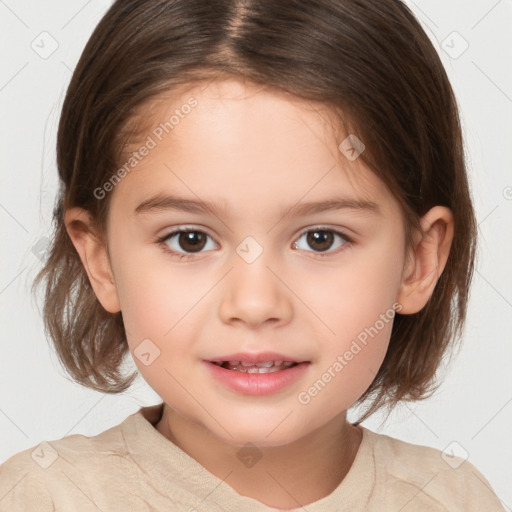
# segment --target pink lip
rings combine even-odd
[[[237,353],[220,357],[209,359],[210,362],[237,361],[248,363],[258,363],[270,361],[280,361],[278,360],[293,362],[300,362],[300,361],[292,357],[277,353],[273,352],[262,352],[260,353]]]
[[[247,395],[257,396],[273,394],[289,386],[301,378],[307,370],[310,362],[301,362],[294,366],[277,372],[261,374],[257,373],[246,373],[228,369],[222,367],[209,361],[204,361],[212,375],[217,381],[236,392]],[[275,360],[292,360],[275,354],[268,358],[268,352],[265,357],[255,362],[261,362]],[[239,353],[223,360],[236,360],[245,361]]]

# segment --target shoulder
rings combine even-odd
[[[386,501],[396,500],[396,505],[403,507],[402,512],[410,510],[463,511],[472,511],[503,512],[504,509],[489,483],[476,467],[466,459],[456,456],[449,450],[445,452],[432,447],[417,445],[367,430],[368,436],[372,442],[377,478],[377,485]]]
[[[94,480],[100,480],[100,472],[114,466],[121,468],[125,459],[129,466],[127,447],[123,439],[121,424],[92,437],[81,435],[71,435],[58,440],[46,441],[13,455],[0,466],[0,512],[34,509],[43,512],[55,510],[55,503],[62,501],[63,496],[70,497],[76,495],[79,491],[78,487],[90,489],[94,486]]]

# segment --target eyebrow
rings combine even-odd
[[[145,200],[135,208],[135,214],[146,214],[152,212],[157,212],[170,210],[201,214],[211,214],[217,217],[221,217],[226,216],[227,209],[225,204],[216,204],[206,200],[200,200],[184,198],[170,195],[158,195]],[[380,208],[375,202],[369,201],[344,198],[331,198],[322,201],[312,202],[299,202],[289,207],[281,208],[278,216],[283,217],[291,216],[297,217],[330,211],[334,211],[346,209],[364,212],[379,215],[381,214]]]

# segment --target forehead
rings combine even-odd
[[[306,140],[315,137],[324,143],[328,138],[333,143],[342,136],[339,120],[335,118],[334,109],[324,104],[303,99],[284,91],[250,82],[243,82],[233,79],[223,79],[194,85],[184,85],[163,93],[137,109],[123,132],[126,138],[126,152],[136,150],[148,135],[152,135],[160,145],[164,145],[172,139],[176,144],[185,138],[190,142],[191,138],[200,138],[203,142],[213,135],[218,146],[226,141],[233,149],[233,140],[227,139],[235,130],[239,144],[250,146],[251,142],[268,143],[274,141],[278,144],[284,141],[286,134],[295,138],[298,145],[306,134]],[[277,141],[273,135],[271,128],[281,129],[287,128]],[[297,123],[303,124],[303,130],[297,130]],[[133,132],[133,137],[129,136],[129,131]]]
[[[134,153],[144,153],[115,188],[113,200],[133,205],[156,193],[185,193],[230,203],[236,208],[250,208],[251,199],[257,199],[259,208],[265,198],[279,206],[296,201],[303,197],[314,200],[316,196],[337,191],[348,197],[359,200],[387,201],[390,195],[383,184],[364,164],[360,158],[351,162],[337,146],[348,136],[336,122],[328,106],[301,99],[281,91],[272,90],[260,85],[243,83],[235,80],[224,80],[176,90],[171,94],[163,95],[146,108],[143,128],[124,154],[125,164]]]

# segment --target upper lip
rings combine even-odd
[[[290,356],[273,352],[261,352],[259,353],[237,353],[213,358],[207,360],[210,362],[239,361],[246,363],[254,363],[252,364],[273,361],[295,362],[297,363],[305,361]]]

